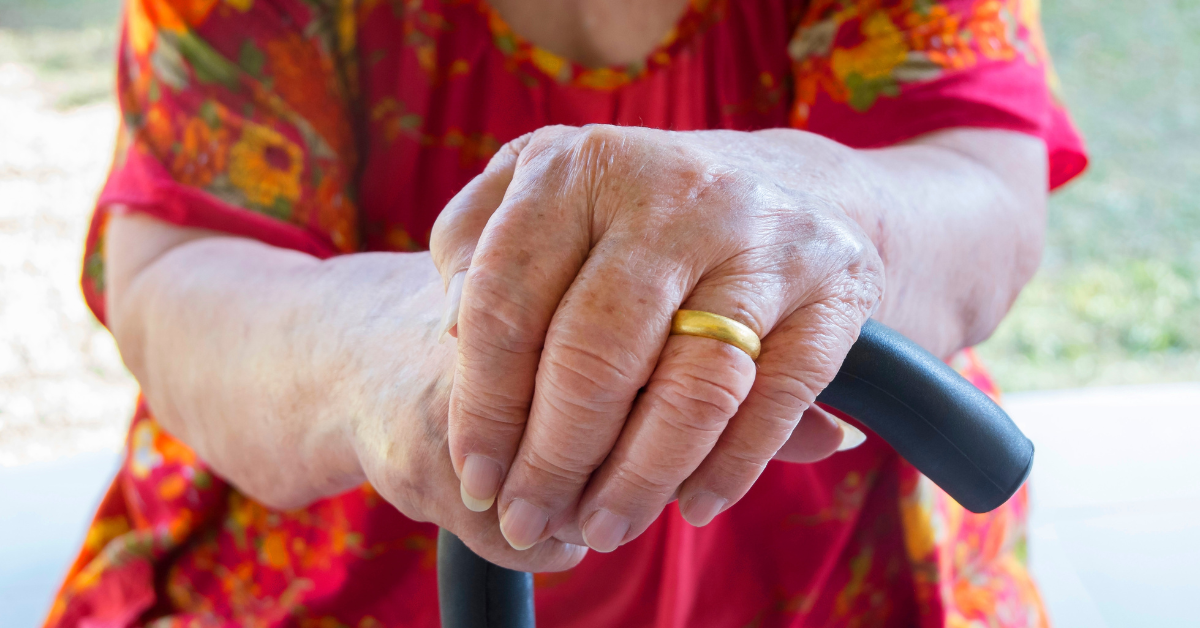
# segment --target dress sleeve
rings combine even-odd
[[[1087,163],[1083,144],[1061,103],[1041,30],[1038,0],[813,0],[806,8],[789,44],[795,88],[790,125],[816,132],[856,148],[891,145],[929,132],[952,127],[999,128],[1041,137],[1049,149],[1049,188],[1056,188],[1082,172]]]
[[[215,230],[325,257],[358,248],[353,184],[357,161],[353,109],[353,15],[338,0],[126,0],[118,63],[117,91],[121,112],[121,127],[113,166],[96,205],[84,256],[83,289],[90,308],[104,322],[104,232],[114,211],[140,212],[177,225]]]

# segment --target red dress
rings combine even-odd
[[[1043,138],[1049,148],[1051,188],[1078,174],[1086,164],[1082,146],[1055,96],[1034,0],[696,0],[645,63],[589,70],[523,41],[481,0],[128,0],[118,82],[124,124],[113,171],[100,197],[89,239],[83,286],[90,305],[103,321],[103,247],[108,209],[117,203],[174,223],[240,234],[323,257],[365,250],[419,250],[426,246],[431,225],[446,201],[480,170],[503,142],[547,124],[609,123],[685,130],[797,127],[858,147],[883,146],[946,127],[965,126],[1011,129]],[[539,626],[1044,626],[1048,622],[1024,564],[1025,492],[988,516],[968,514],[873,436],[861,447],[809,466],[772,463],[742,502],[701,530],[686,525],[672,505],[642,537],[611,554],[592,553],[573,571],[536,576]],[[366,486],[296,511],[277,512],[257,504],[214,475],[186,446],[162,431],[143,402],[130,427],[127,457],[47,618],[47,627],[188,626],[414,627],[437,626],[434,526],[409,521]],[[955,360],[961,371],[990,393],[992,384],[968,351]]]

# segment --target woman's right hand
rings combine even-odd
[[[526,552],[514,551],[501,535],[495,512],[475,513],[463,507],[447,444],[447,413],[456,343],[439,343],[439,325],[444,306],[443,283],[428,254],[373,253],[349,255],[325,260],[218,233],[178,227],[135,214],[114,216],[106,239],[107,323],[161,426],[193,449],[214,471],[256,501],[278,509],[292,509],[349,490],[365,481],[406,516],[449,529],[483,557],[506,567],[531,571],[556,571],[578,564],[587,549],[551,538]]]

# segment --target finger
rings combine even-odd
[[[430,242],[431,256],[447,288],[448,302],[439,333],[454,335],[461,298],[464,273],[468,268],[479,238],[490,218],[501,204],[513,176],[520,152],[528,143],[531,134],[526,134],[504,145],[493,157],[486,168],[453,197],[440,214],[431,231]]]
[[[849,434],[843,430],[838,419],[815,404],[804,411],[798,423],[787,440],[775,454],[774,460],[797,463],[811,463],[825,458],[838,450]]]
[[[452,489],[458,481],[453,468],[444,454],[445,447],[431,449],[423,461],[407,469],[410,476],[387,486],[400,487],[413,487],[411,475],[414,468],[423,468],[421,485],[430,487],[426,490],[404,492],[409,497],[403,504],[411,507],[402,509],[406,512],[427,513],[429,520],[452,532],[477,554],[492,563],[511,569],[530,572],[548,572],[568,569],[578,564],[586,556],[587,548],[577,543],[564,542],[560,539],[548,539],[524,551],[518,551],[512,548],[500,532],[497,516],[494,508],[479,512],[471,511],[445,499],[447,488]]]
[[[442,526],[454,533],[479,556],[494,564],[515,570],[531,572],[549,572],[566,570],[575,566],[587,555],[587,546],[565,542],[556,538],[546,539],[523,551],[519,551],[510,546],[501,533],[494,510],[472,512],[455,505],[447,511],[448,518]]]
[[[620,435],[640,388],[649,381],[669,333],[671,317],[701,277],[745,248],[740,237],[706,237],[712,233],[745,234],[749,217],[732,212],[715,212],[703,231],[683,213],[657,209],[679,207],[681,198],[661,189],[629,189],[648,178],[615,176],[602,182],[606,193],[597,204],[594,234],[603,233],[561,303],[545,339],[532,405],[519,453],[508,473],[499,498],[502,530],[513,545],[523,546],[553,534],[564,523],[575,519],[579,496]],[[652,165],[648,154],[636,153],[636,142],[633,149],[608,149],[604,163],[621,164],[622,172],[641,172],[651,166],[661,180],[676,182],[712,177],[685,150],[677,153],[654,151]],[[630,199],[641,211],[606,210],[605,199]],[[604,129],[594,129],[591,140],[605,145]]]
[[[589,254],[591,229],[586,195],[572,190],[555,159],[564,152],[552,145],[564,131],[552,129],[524,149],[502,204],[492,215],[477,242],[465,278],[458,316],[458,355],[449,415],[449,442],[451,457],[461,482],[461,495],[468,508],[479,510],[489,508],[515,454],[525,426],[546,333],[559,302]]]
[[[500,493],[501,530],[515,547],[522,547],[553,534],[560,525],[575,518],[574,507],[593,472],[605,460],[619,436],[640,389],[647,384],[667,338],[671,317],[691,281],[680,271],[648,260],[645,254],[635,254],[636,246],[618,236],[607,237],[594,248],[555,314],[538,367],[535,393],[523,439]]]
[[[580,502],[578,516],[587,545],[599,551],[608,551],[640,535],[672,498],[681,484],[703,461],[750,390],[755,378],[755,363],[743,350],[721,341],[693,336],[671,335],[645,389],[638,398],[611,454],[596,472]],[[781,283],[759,273],[754,286],[744,280],[747,275],[738,261],[724,264],[690,290],[686,301],[671,310],[686,309],[710,312],[741,322],[759,336],[778,317]]]
[[[755,364],[745,352],[721,341],[691,336],[671,336],[649,383],[640,397],[612,452],[596,474],[579,508],[583,539],[589,547],[598,551],[611,551],[644,531],[672,498],[677,488],[701,463],[716,443],[752,386],[755,376]]]
[[[764,339],[755,384],[708,457],[682,485],[679,496],[681,513],[693,525],[706,525],[715,516],[736,502],[748,491],[767,464],[786,443],[804,414],[812,405],[817,395],[835,376],[867,313],[856,308],[834,307],[822,301],[802,308],[788,317]],[[830,422],[819,420],[805,430],[818,441],[810,444],[809,455],[818,457],[832,453],[840,442],[840,427],[835,433]]]
[[[479,238],[490,218],[500,205],[511,182],[521,151],[528,143],[532,134],[526,134],[502,146],[489,162],[484,171],[473,179],[449,201],[435,222],[430,235],[430,254],[444,281],[448,283],[455,274],[467,269]]]

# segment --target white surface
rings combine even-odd
[[[79,283],[84,241],[92,207],[111,161],[119,116],[115,103],[105,102],[65,111],[54,110],[32,67],[0,62],[0,467],[57,459],[67,455],[120,447],[138,390],[131,376],[125,371],[111,336],[95,322],[83,301]]]
[[[1200,627],[1200,612],[1194,609],[1200,593],[1200,383],[1010,395],[1006,407],[1038,447],[1033,476],[1030,557],[1056,628],[1143,628]],[[118,462],[116,453],[98,451],[51,462],[0,469],[0,628],[28,628],[40,622],[52,594],[82,538],[85,526]]]
[[[1200,596],[1200,383],[1020,394],[1008,397],[1006,408],[1037,447],[1031,490],[1033,504],[1030,540],[1031,563],[1057,628],[1200,627],[1196,598]]]
[[[116,470],[119,458],[114,450],[81,454],[51,462],[39,462],[13,467],[0,467],[0,628],[29,628],[39,625],[49,607],[50,599],[83,540],[86,526]]]

